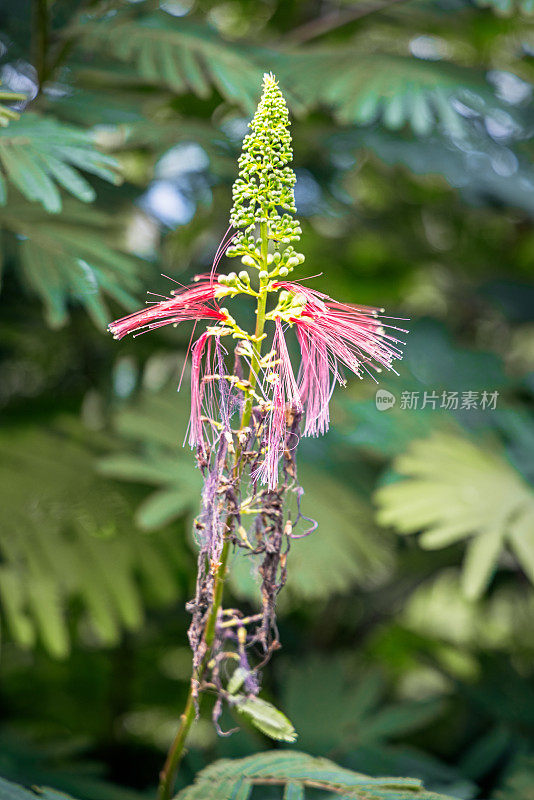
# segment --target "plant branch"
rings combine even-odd
[[[406,0],[382,0],[382,2],[367,5],[349,9],[345,11],[336,11],[305,23],[291,31],[286,38],[287,41],[296,44],[301,44],[329,33],[334,30],[370,15],[384,10]]]

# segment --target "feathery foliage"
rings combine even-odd
[[[372,778],[340,767],[328,759],[313,758],[303,753],[280,750],[272,753],[265,753],[242,759],[217,761],[198,775],[194,784],[178,793],[177,800],[225,800],[232,797],[238,800],[248,800],[255,786],[274,786],[285,787],[285,798],[305,800],[307,787],[324,790],[329,797],[340,797],[355,800],[447,800],[446,796],[426,791],[418,780],[397,778]],[[33,800],[36,796],[48,800],[71,800],[68,796],[45,787],[30,790],[0,778],[0,797],[4,800]]]
[[[430,61],[386,53],[360,55],[351,51],[330,53],[319,51],[298,58],[294,90],[303,98],[314,98],[315,102],[330,107],[341,124],[367,125],[379,119],[387,129],[398,130],[408,124],[416,135],[426,136],[437,126],[451,134],[461,136],[464,132],[467,122],[458,112],[452,101],[458,99],[469,104],[475,97],[490,99],[491,92],[483,76],[457,65],[440,61]]]
[[[501,456],[489,449],[480,447],[466,439],[451,435],[436,434],[427,439],[415,441],[406,452],[393,462],[394,470],[409,479],[395,482],[378,490],[375,495],[379,508],[378,521],[385,525],[393,525],[400,533],[407,534],[424,530],[419,540],[422,547],[429,549],[441,548],[469,538],[462,576],[462,587],[467,597],[476,599],[486,590],[504,546],[510,547],[528,577],[534,582],[534,494],[518,472]]]
[[[383,675],[377,673],[357,674],[355,679],[349,680],[349,673],[340,659],[326,658],[314,658],[301,661],[300,669],[292,668],[284,677],[284,705],[299,731],[299,745],[307,751],[318,753],[326,746],[328,751],[334,751],[340,755],[350,751],[357,743],[358,747],[376,747],[401,738],[411,731],[423,728],[431,721],[436,722],[443,710],[442,698],[435,698],[425,701],[406,701],[394,704],[385,702],[386,682]]]
[[[445,796],[426,791],[418,780],[398,778],[373,778],[339,767],[333,762],[323,758],[314,758],[296,751],[279,750],[232,761],[226,760],[215,762],[198,775],[194,785],[179,792],[176,800],[199,800],[209,797],[213,800],[226,800],[230,797],[248,800],[255,786],[285,786],[285,797],[305,799],[307,789],[322,789],[330,797],[352,798],[356,800],[408,800],[412,798],[423,800],[446,800]]]
[[[97,642],[108,646],[118,643],[123,629],[136,630],[143,624],[145,599],[161,604],[170,603],[180,595],[179,554],[167,530],[148,537],[132,528],[127,498],[116,489],[96,476],[88,456],[86,433],[76,425],[57,423],[49,429],[25,429],[3,434],[0,440],[1,482],[11,488],[3,503],[3,534],[1,539],[0,594],[3,621],[15,641],[25,648],[33,647],[38,640],[56,659],[68,656],[72,631],[68,621],[74,601],[82,606],[80,623]],[[28,485],[34,487],[28,498]],[[16,452],[15,461],[9,456]]]
[[[194,92],[200,98],[208,98],[212,87],[216,88],[225,99],[242,105],[247,112],[255,107],[257,91],[263,71],[254,61],[252,53],[223,41],[214,30],[205,25],[200,25],[189,19],[174,19],[162,11],[138,19],[132,18],[131,8],[109,19],[105,14],[100,20],[88,16],[71,33],[80,37],[79,45],[90,52],[97,50],[134,66],[140,79],[159,87],[162,83],[174,93]]]
[[[534,2],[531,0],[473,0],[477,5],[483,8],[490,8],[498,14],[505,16],[518,12],[527,15],[534,13]]]
[[[12,182],[28,200],[41,203],[48,212],[57,213],[62,209],[61,195],[54,181],[82,202],[93,202],[96,196],[95,190],[73,166],[113,183],[119,182],[118,164],[115,159],[100,152],[95,148],[92,135],[84,130],[65,125],[49,117],[41,117],[28,111],[18,120],[12,123],[8,129],[0,130],[0,164],[3,168],[3,175],[0,171],[0,205],[6,205],[8,196],[5,178]]]
[[[116,247],[112,220],[109,216],[91,208],[85,209],[74,203],[64,202],[62,215],[49,216],[38,207],[21,199],[12,200],[4,209],[0,208],[0,227],[14,235],[14,248],[15,262],[20,270],[23,283],[30,293],[38,296],[44,304],[47,322],[56,329],[68,320],[69,306],[78,304],[83,306],[98,326],[104,327],[109,316],[104,302],[104,294],[129,308],[134,304],[134,293],[140,289],[141,263]]]

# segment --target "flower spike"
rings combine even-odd
[[[279,646],[275,615],[276,597],[286,582],[288,554],[292,540],[312,534],[317,525],[300,511],[302,490],[298,483],[296,452],[302,432],[305,436],[323,435],[329,428],[329,403],[336,383],[344,383],[343,367],[361,378],[394,368],[404,343],[396,337],[405,331],[383,315],[383,309],[346,304],[288,277],[305,259],[295,248],[302,232],[296,214],[288,108],[276,79],[269,73],[264,76],[262,97],[244,141],[234,188],[230,223],[211,264],[190,286],[180,286],[168,296],[108,325],[116,339],[187,321],[195,322],[188,347],[191,351],[191,411],[187,438],[204,479],[200,513],[195,522],[195,537],[199,547],[195,596],[186,606],[193,616],[188,634],[193,653],[193,673],[188,701],[172,751],[179,756],[198,707],[199,694],[208,687],[217,693],[212,715],[218,732],[223,698],[231,704],[242,703],[259,693],[259,670]],[[239,610],[222,608],[223,587],[231,552],[242,547],[261,577],[261,612],[245,617]],[[244,330],[220,301],[224,297],[231,303],[238,295],[255,299],[256,322],[253,330]],[[172,795],[173,770],[164,767],[159,797],[168,800]],[[225,274],[217,272],[223,257],[239,257],[244,268]],[[300,358],[294,369],[286,337],[291,330],[296,337]],[[287,502],[291,494],[296,501],[297,515],[291,515]],[[202,319],[208,323],[198,336],[196,325]],[[261,662],[254,664],[254,655],[262,648]],[[234,690],[226,681],[230,665]],[[311,523],[295,532],[302,520]],[[291,729],[286,740],[294,741]]]

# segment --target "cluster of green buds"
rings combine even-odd
[[[225,254],[231,257],[244,253],[241,259],[244,266],[258,269],[258,276],[262,284],[267,284],[275,279],[285,279],[293,269],[304,261],[304,255],[297,252],[290,244],[282,251],[278,248],[272,253],[268,253],[264,261],[262,259],[260,239],[255,247],[253,238],[250,251],[241,250],[237,254],[232,246]],[[220,292],[217,296],[227,295],[232,297],[238,294],[249,294],[256,297],[258,293],[251,287],[251,279],[247,270],[242,270],[238,273],[232,272],[227,274],[221,273],[218,277],[218,283],[226,289]]]
[[[266,319],[273,321],[277,318],[289,323],[296,318],[300,318],[307,302],[305,297],[301,294],[293,294],[283,289],[278,296],[278,302],[275,308],[266,315]]]
[[[291,137],[288,130],[289,118],[287,106],[274,76],[269,73],[264,76],[262,98],[253,119],[249,125],[251,132],[244,138],[242,154],[239,159],[239,175],[233,186],[233,206],[230,219],[232,226],[239,231],[225,254],[229,257],[240,257],[244,267],[258,269],[260,282],[267,283],[270,279],[286,277],[293,269],[304,261],[304,256],[296,251],[290,242],[299,241],[302,230],[299,222],[290,215],[296,212],[294,194],[296,176],[289,164],[292,159]],[[250,286],[249,272],[243,271],[220,277],[220,282],[227,286]],[[268,253],[264,253],[265,241],[269,243]]]

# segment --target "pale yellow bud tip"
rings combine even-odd
[[[277,81],[273,73],[271,72],[267,73],[267,72],[263,74],[263,87],[266,88],[270,87],[275,86],[277,85]]]

